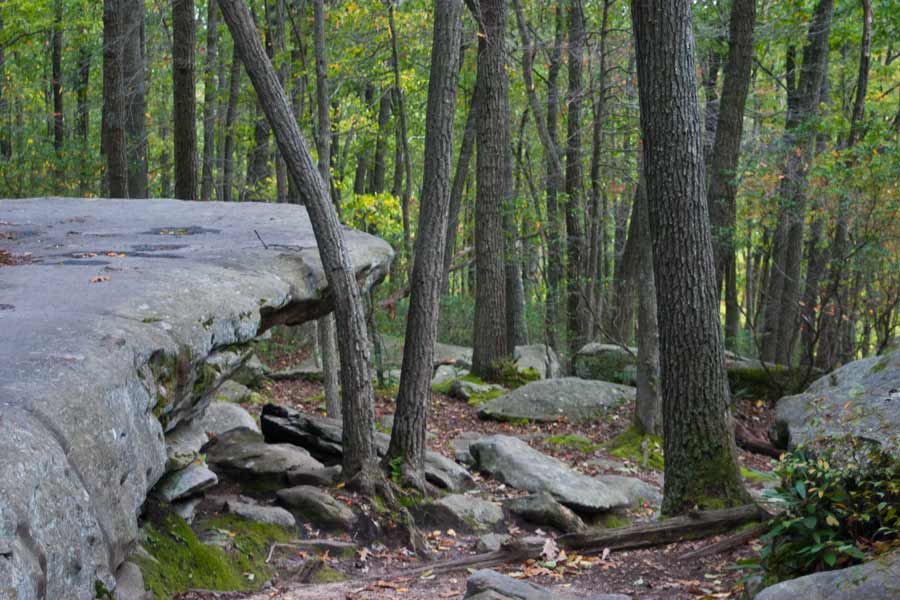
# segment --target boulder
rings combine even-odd
[[[573,361],[573,369],[576,376],[586,379],[605,381],[634,385],[636,374],[637,349],[625,347],[615,344],[592,342],[582,347],[576,354]]]
[[[828,438],[847,434],[877,441],[885,450],[900,457],[900,363],[900,350],[896,350],[884,356],[868,358],[852,362],[817,380],[804,393],[786,397],[778,401],[770,434],[773,443],[782,448],[791,448],[818,438]]]
[[[211,487],[215,486],[218,482],[217,475],[204,465],[199,463],[192,463],[184,469],[167,474],[159,483],[155,489],[161,498],[170,503],[196,495]]]
[[[438,385],[446,382],[465,377],[465,376],[469,375],[469,370],[463,367],[452,365],[440,365],[435,371],[435,373],[432,379],[432,385]]]
[[[172,504],[173,511],[187,523],[189,524],[193,522],[195,517],[197,507],[204,498],[201,496],[197,496],[178,501]]]
[[[323,468],[295,467],[287,470],[287,476],[288,486],[309,485],[321,487],[329,487],[337,484],[341,477],[342,469],[341,465],[334,465],[329,467]]]
[[[486,436],[481,432],[466,431],[461,433],[451,440],[450,444],[453,451],[455,460],[460,463],[470,466],[474,466],[475,462],[469,451],[471,444]]]
[[[560,376],[561,370],[559,356],[553,348],[543,344],[534,344],[530,345],[516,346],[512,357],[518,370],[532,369],[538,373],[541,379],[555,378]]]
[[[195,461],[199,456],[201,447],[208,442],[209,438],[206,432],[196,419],[179,425],[165,436],[167,462],[166,463],[166,472],[181,469]]]
[[[635,391],[632,387],[601,381],[592,381],[571,377],[535,381],[488,402],[479,409],[478,414],[481,418],[505,421],[517,421],[522,420],[544,422],[553,422],[563,418],[573,422],[596,418],[606,412],[634,399]]]
[[[293,515],[289,512],[280,507],[259,505],[237,501],[228,501],[225,505],[225,509],[228,513],[236,515],[246,519],[262,523],[276,525],[287,528],[291,528],[296,526],[296,521]]]
[[[294,469],[324,469],[323,465],[315,459],[304,449],[288,444],[266,444],[260,433],[247,429],[235,429],[215,438],[204,447],[208,465],[216,473],[251,489],[260,490],[280,489],[288,484],[287,471]]]
[[[602,482],[609,487],[620,491],[628,498],[629,506],[633,508],[639,508],[646,504],[655,507],[660,507],[662,500],[662,493],[659,488],[648,483],[638,478],[618,475],[601,475],[593,478]]]
[[[817,573],[782,582],[766,588],[754,596],[754,600],[789,600],[826,598],[830,600],[894,600],[900,596],[900,550],[862,564],[838,570]]]
[[[260,360],[256,354],[251,354],[243,364],[234,374],[232,378],[234,381],[249,388],[259,388],[268,379],[271,374],[270,369]]]
[[[618,594],[610,594],[576,595],[560,591],[548,589],[526,581],[515,579],[492,570],[483,569],[475,572],[467,578],[465,600],[575,600],[575,598],[582,600],[630,600],[629,596]]]
[[[146,600],[154,598],[152,592],[145,591],[144,579],[140,569],[134,562],[125,561],[118,569],[115,575],[116,582],[115,593],[116,600]]]
[[[470,447],[470,451],[479,469],[511,487],[536,493],[547,492],[561,503],[576,511],[590,514],[629,505],[628,497],[621,491],[607,485],[600,480],[575,472],[560,461],[537,451],[520,439],[501,435],[494,435],[474,442]]]
[[[176,200],[35,198],[0,201],[0,246],[14,255],[29,255],[30,261],[3,269],[0,307],[0,486],[0,539],[12,546],[12,559],[0,559],[0,589],[15,589],[18,600],[32,600],[41,590],[47,598],[80,598],[94,595],[96,583],[113,589],[114,574],[138,538],[138,516],[148,492],[167,469],[165,433],[201,413],[220,379],[232,376],[206,360],[215,350],[248,343],[274,323],[298,323],[332,310],[332,300],[305,207],[289,204],[185,202]],[[365,288],[377,283],[388,271],[393,254],[389,244],[368,235],[347,230],[343,234],[357,278]]]
[[[472,495],[460,494],[451,494],[422,507],[423,519],[428,527],[470,532],[492,531],[503,519],[503,512],[499,504]]]
[[[547,492],[510,499],[504,502],[504,507],[512,514],[520,517],[526,521],[539,525],[553,527],[564,533],[576,532],[586,528],[585,523],[571,510],[560,504]]]
[[[259,432],[259,428],[255,418],[247,411],[239,405],[229,402],[217,400],[210,402],[203,414],[196,422],[199,428],[210,436],[214,437],[238,428],[244,428]]]
[[[214,395],[214,399],[219,401],[239,404],[245,402],[250,398],[252,391],[244,385],[233,380],[227,380],[217,389]]]
[[[279,503],[286,508],[299,519],[310,523],[314,526],[329,529],[349,530],[356,521],[356,515],[348,506],[334,498],[329,494],[316,487],[302,485],[279,490],[276,494]]]
[[[494,552],[499,550],[503,544],[510,540],[511,536],[509,534],[489,533],[479,537],[476,543],[476,552],[481,553]]]
[[[306,449],[314,456],[328,463],[339,463],[342,455],[342,423],[338,420],[304,414],[284,406],[269,404],[263,407],[261,419],[262,431],[268,441],[294,444]],[[435,452],[426,451],[425,462],[425,472],[427,481],[436,486],[454,492],[458,492],[473,488],[475,484],[470,474],[459,464]],[[381,457],[386,453],[390,437],[377,431],[375,438],[377,452]]]
[[[453,382],[450,386],[448,395],[452,398],[464,401],[470,401],[474,395],[486,394],[495,391],[502,391],[505,389],[501,386],[496,384],[478,383],[461,379]]]

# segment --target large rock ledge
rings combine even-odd
[[[185,202],[168,200],[95,200],[45,198],[0,201],[0,248],[12,254],[17,265],[0,267],[0,598],[93,598],[100,585],[113,588],[113,573],[135,544],[138,513],[148,491],[166,470],[166,433],[202,412],[218,384],[242,363],[240,347],[275,323],[294,324],[326,314],[332,305],[308,216],[304,208],[290,205]],[[367,234],[344,230],[360,284],[370,287],[383,278],[394,255],[388,244]]]

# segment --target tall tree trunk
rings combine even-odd
[[[217,96],[218,88],[216,80],[217,60],[217,44],[218,36],[217,27],[218,9],[215,0],[208,0],[207,26],[206,37],[206,59],[204,75],[203,139],[202,173],[200,199],[206,201],[211,200],[214,190],[215,132],[217,109]]]
[[[359,477],[355,482],[365,490],[371,492],[373,469],[377,469],[374,444],[374,394],[369,369],[369,356],[364,313],[360,291],[335,211],[330,201],[328,189],[314,163],[297,125],[289,102],[278,82],[278,78],[258,36],[250,13],[242,0],[219,0],[220,8],[275,135],[276,140],[292,177],[297,183],[308,211],[330,289],[333,293],[340,351],[343,425],[343,477],[349,479]]]
[[[422,200],[411,282],[411,290],[397,408],[390,444],[384,459],[386,467],[393,468],[399,458],[399,471],[406,483],[421,491],[425,490],[424,460],[427,413],[431,397],[431,385],[443,276],[445,243],[450,199],[453,132],[460,54],[462,0],[436,0],[434,4],[434,24],[426,118],[424,172],[421,196]]]
[[[5,122],[8,112],[8,106],[7,91],[5,88],[6,80],[5,65],[5,47],[0,44],[0,159],[9,160],[12,155],[12,149],[11,138]],[[3,33],[3,22],[2,15],[0,15],[0,33]],[[1,5],[6,0],[0,0]]]
[[[361,147],[357,154],[357,161],[353,185],[353,191],[355,195],[360,195],[366,192],[369,164],[368,150],[365,144],[361,144]],[[371,83],[367,83],[364,90],[362,99],[365,107],[365,114],[369,116],[374,100],[374,88]]]
[[[124,131],[125,111],[121,37],[123,20],[120,10],[120,0],[104,0],[103,23],[103,95],[104,99],[103,114],[103,138],[102,147],[107,159],[106,185],[107,193],[111,198],[128,198],[128,178]]]
[[[235,46],[232,55],[229,84],[229,93],[224,126],[224,135],[222,191],[222,200],[228,202],[233,200],[235,166],[234,151],[236,133],[235,126],[240,88],[241,62],[237,46]]]
[[[53,30],[51,36],[51,59],[52,67],[51,84],[53,100],[53,145],[59,162],[62,158],[62,152],[65,135],[64,110],[62,86],[62,58],[63,32],[62,28],[63,14],[63,5],[62,0],[55,0],[55,16]],[[56,170],[57,187],[63,183],[63,174],[58,163]]]
[[[753,35],[756,12],[756,0],[733,0],[730,18],[729,50],[724,69],[724,80],[714,140],[711,149],[708,199],[717,277],[717,289],[720,295],[724,282],[726,289],[726,344],[733,349],[739,333],[739,308],[737,304],[734,233],[736,226],[736,205],[737,177],[744,112],[749,87],[754,46]]]
[[[475,144],[475,126],[477,109],[477,88],[470,101],[458,158],[451,188],[446,242],[444,257],[444,282],[442,288],[443,293],[447,293],[449,286],[449,278],[451,262],[456,244],[457,232],[459,224],[459,214],[470,164]],[[459,61],[462,63],[462,56]]]
[[[477,193],[475,211],[475,240],[476,288],[472,372],[481,377],[492,377],[499,360],[506,356],[508,347],[505,326],[506,295],[505,284],[503,219],[502,214],[507,192],[506,172],[504,163],[510,139],[509,129],[508,82],[505,61],[505,37],[507,13],[505,0],[480,0],[483,31],[479,36],[477,82],[481,102],[476,121],[477,151],[476,164]]]
[[[285,20],[286,13],[285,0],[274,0],[274,8],[270,17],[270,26],[274,36],[274,42],[275,62],[279,63],[278,74],[281,87],[285,90],[290,77],[290,71],[291,63],[280,57],[286,53],[286,43]],[[288,177],[284,160],[276,148],[275,157],[276,191],[276,200],[280,203],[289,202]]]
[[[639,256],[637,275],[635,279],[638,294],[637,363],[634,423],[638,431],[643,434],[661,435],[662,431],[662,406],[660,394],[659,337],[656,290],[653,266],[653,255],[649,219],[649,210],[645,178],[640,175],[632,219],[637,221],[636,238]],[[639,169],[643,169],[643,165],[639,163]]]
[[[126,118],[125,124],[127,148],[129,198],[145,198],[149,196],[148,181],[146,118],[147,109],[146,96],[145,8],[144,0],[121,0],[123,8],[124,29],[123,50],[123,69],[125,86]]]
[[[632,0],[632,12],[636,44],[641,121],[659,314],[665,468],[663,514],[672,515],[717,505],[738,506],[749,500],[738,472],[732,425],[729,413],[729,394],[717,300],[711,235],[707,211],[702,125],[695,79],[694,46],[690,0]]]
[[[197,164],[196,103],[194,72],[194,53],[195,33],[194,2],[187,0],[172,0],[173,41],[173,128],[175,184],[175,198],[192,200],[197,198]]]
[[[382,88],[379,103],[378,126],[375,149],[372,166],[369,170],[369,177],[368,190],[370,194],[379,194],[384,192],[385,188],[386,160],[386,152],[389,121],[392,109],[392,101],[393,93],[390,88]]]
[[[76,87],[76,120],[75,127],[79,150],[86,156],[90,154],[90,107],[88,102],[90,75],[90,65],[92,58],[91,48],[85,45],[79,49],[78,58],[78,73]],[[83,164],[79,169],[79,179],[78,194],[83,197],[87,196],[90,185],[88,170]],[[4,113],[2,95],[2,89],[0,89],[0,119]],[[0,129],[0,158],[3,158],[2,149],[2,129]],[[2,64],[0,66],[0,81],[3,80]],[[0,63],[2,63],[2,57],[0,57]]]
[[[779,191],[781,205],[773,250],[773,262],[767,295],[762,348],[763,360],[784,364],[789,364],[797,323],[800,286],[800,275],[806,206],[806,193],[808,169],[814,150],[815,132],[811,122],[816,117],[828,51],[828,41],[835,0],[819,0],[810,23],[800,76],[792,97],[789,91],[788,109],[783,142],[785,154]]]
[[[718,121],[719,99],[717,85],[721,61],[721,57],[718,47],[713,47],[708,52],[705,77],[703,79],[703,86],[706,98],[704,117],[704,160],[706,165],[710,165]]]
[[[581,153],[581,105],[584,94],[583,83],[583,56],[585,41],[583,6],[582,0],[569,0],[568,59],[568,90],[567,145],[565,166],[567,250],[567,327],[569,356],[573,357],[588,340],[588,327],[591,321],[587,299],[585,262],[586,258],[583,219],[583,191]]]
[[[401,85],[397,36],[394,15],[394,6],[393,2],[388,5],[388,18],[391,48],[391,58],[394,80],[394,86],[393,91],[395,99],[395,107],[399,120],[399,134],[402,147],[405,181],[401,198],[402,221],[403,227],[403,247],[406,258],[410,259],[411,243],[410,220],[410,209],[412,178],[411,157],[408,141],[408,135],[407,116],[404,96]]]

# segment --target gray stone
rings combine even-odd
[[[434,347],[434,362],[447,364],[467,370],[472,364],[472,348],[440,343],[436,343]],[[403,355],[403,338],[391,336],[382,336],[382,354],[384,366],[389,369],[401,367]]]
[[[469,375],[469,370],[465,368],[452,365],[440,365],[435,371],[432,381],[432,385],[437,385]]]
[[[659,488],[648,483],[638,478],[625,476],[613,475],[601,475],[594,478],[609,487],[621,491],[628,499],[629,505],[633,508],[640,508],[646,503],[653,507],[660,507],[662,500],[662,493]]]
[[[609,410],[634,399],[635,391],[632,387],[601,381],[592,381],[572,377],[533,381],[532,382],[495,399],[482,406],[477,414],[483,418],[505,421],[516,421],[523,420],[543,422],[552,422],[562,418],[572,421],[580,421],[595,418]]]
[[[475,496],[462,494],[454,494],[443,497],[426,508],[427,521],[433,526],[443,529],[454,529],[460,531],[492,531],[503,519],[503,512],[499,504]]]
[[[215,486],[218,482],[217,475],[204,465],[199,463],[192,463],[184,469],[167,474],[155,488],[160,497],[170,503],[185,498],[196,495],[209,488]]]
[[[592,342],[582,347],[576,354],[573,361],[574,373],[579,377],[587,379],[606,381],[631,385],[635,385],[637,348],[627,348],[614,344]]]
[[[818,438],[826,438],[848,434],[877,441],[895,456],[900,456],[900,391],[900,348],[884,356],[867,358],[849,363],[813,383],[805,393],[782,398],[777,404],[771,435],[776,445],[791,448]]]
[[[305,485],[309,485],[321,487],[329,487],[337,484],[340,479],[342,473],[342,469],[341,465],[335,465],[325,468],[316,468],[300,467],[292,468],[287,471],[287,481],[289,486]]]
[[[233,380],[242,385],[252,388],[259,388],[268,379],[271,374],[270,369],[260,360],[256,354],[251,354],[240,368],[236,371],[232,377]]]
[[[480,553],[493,552],[498,551],[504,543],[511,539],[511,536],[507,534],[489,533],[479,537],[476,543],[476,551]]]
[[[302,322],[331,308],[331,297],[305,208],[289,204],[43,198],[0,201],[1,247],[15,255],[30,254],[30,262],[2,270],[0,324],[0,538],[11,540],[15,558],[0,561],[0,590],[14,588],[19,599],[35,598],[40,587],[48,598],[81,598],[93,595],[95,581],[112,588],[114,571],[124,560],[138,535],[137,518],[148,491],[166,471],[165,433],[200,413],[221,374],[204,361],[215,348],[247,343],[274,322]],[[365,288],[375,283],[387,272],[393,253],[389,245],[369,235],[344,230],[356,275]],[[269,244],[268,250],[260,244],[257,233]]]
[[[194,521],[196,510],[203,498],[199,496],[188,498],[188,499],[173,503],[172,506],[173,511],[186,522],[190,524]]]
[[[246,428],[258,432],[259,428],[255,418],[247,411],[238,404],[216,400],[209,403],[203,415],[196,421],[198,426],[209,435],[214,437],[238,428]]]
[[[477,441],[470,446],[470,451],[479,469],[511,487],[536,493],[547,492],[561,503],[579,512],[594,513],[614,508],[627,506],[629,502],[627,496],[619,490],[608,486],[600,480],[575,472],[560,461],[537,451],[520,439],[508,436],[494,435]]]
[[[518,370],[533,369],[540,375],[541,379],[556,378],[560,376],[561,370],[559,356],[553,348],[543,344],[531,344],[533,345],[516,346],[513,355],[513,359]]]
[[[559,600],[579,598],[581,600],[629,600],[630,596],[618,594],[603,594],[586,596],[582,595],[576,596],[569,593],[545,588],[527,581],[515,579],[492,570],[485,569],[474,572],[467,580],[465,600]]]
[[[485,394],[494,391],[501,391],[505,389],[502,386],[494,384],[481,384],[465,380],[456,380],[450,386],[448,394],[451,398],[466,401],[470,400],[474,395]]]
[[[900,596],[900,552],[896,551],[888,555],[859,565],[838,570],[817,573],[779,583],[764,589],[754,597],[754,600],[796,600],[800,599],[857,600],[894,600]]]
[[[302,485],[279,490],[276,494],[279,503],[288,509],[299,519],[320,528],[350,530],[356,521],[356,515],[348,506],[334,498],[329,494],[316,487]]]
[[[165,435],[167,461],[166,466],[166,471],[172,471],[184,468],[199,458],[200,448],[209,441],[208,435],[196,420],[179,424],[175,429]]]
[[[276,525],[287,528],[291,528],[296,526],[296,521],[293,515],[283,508],[272,506],[265,506],[235,501],[228,501],[225,506],[225,510],[230,513],[256,522]]]
[[[288,444],[266,444],[260,433],[247,429],[235,429],[219,436],[210,441],[204,449],[209,467],[219,475],[258,490],[269,489],[278,489],[288,484],[287,471],[294,469],[321,469],[325,467],[304,449]]]
[[[245,402],[249,399],[252,393],[250,389],[244,385],[233,380],[227,380],[217,389],[214,395],[214,399],[223,402],[228,402],[237,404]]]
[[[469,451],[471,444],[485,436],[485,434],[480,432],[472,432],[471,431],[461,433],[451,440],[450,444],[453,451],[455,460],[465,465],[474,466],[475,462]]]
[[[547,492],[510,499],[504,502],[504,507],[511,513],[522,518],[527,521],[539,525],[552,526],[564,533],[572,533],[586,528],[585,523],[575,513],[558,502]]]
[[[261,421],[263,433],[268,441],[289,443],[307,449],[314,455],[330,462],[338,462],[342,454],[342,425],[339,420],[305,414],[284,406],[270,404],[263,407]],[[433,451],[426,451],[425,460],[425,469],[427,481],[441,488],[454,492],[464,491],[475,487],[474,481],[466,469],[455,462]],[[376,449],[380,457],[385,455],[389,443],[389,436],[378,431],[375,437]]]
[[[116,581],[115,596],[116,600],[146,600],[153,597],[153,593],[148,593],[145,589],[144,581],[142,573],[139,567],[132,562],[128,561],[121,564],[116,572]]]

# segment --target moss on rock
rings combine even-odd
[[[660,436],[642,435],[634,427],[630,427],[607,443],[606,448],[612,455],[632,462],[639,465],[644,465],[644,457],[646,451],[646,467],[660,471],[664,470],[664,464],[662,438]]]

